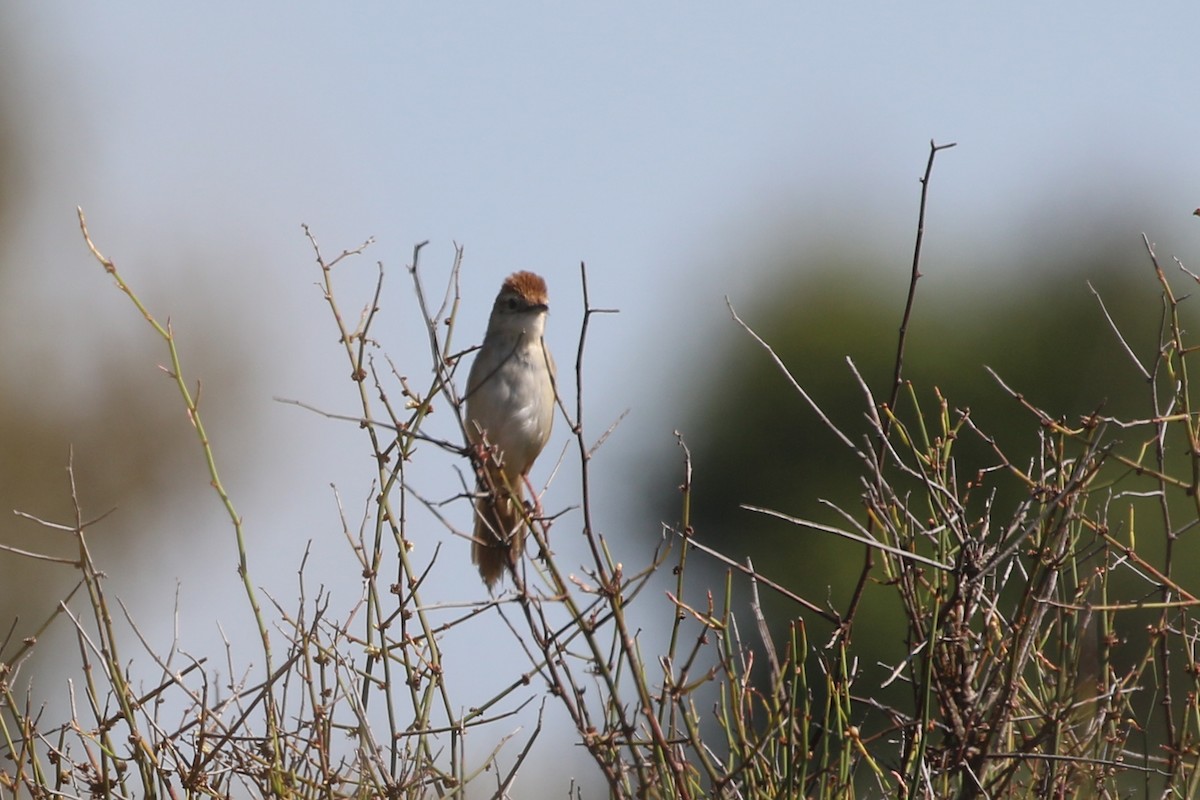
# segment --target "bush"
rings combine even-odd
[[[364,248],[327,259],[309,235],[361,409],[357,421],[378,467],[376,502],[360,530],[344,529],[365,580],[361,609],[332,615],[326,595],[301,592],[296,609],[261,605],[247,561],[242,521],[221,482],[215,455],[167,325],[160,324],[84,229],[86,244],[168,347],[170,369],[234,532],[247,604],[261,641],[264,668],[223,693],[204,660],[145,649],[154,666],[139,671],[122,652],[118,616],[87,545],[89,521],[39,522],[75,538],[80,585],[43,624],[74,627],[86,691],[64,723],[48,723],[16,687],[37,640],[0,641],[0,796],[427,797],[509,794],[516,776],[537,762],[543,713],[566,715],[612,797],[1111,797],[1135,791],[1194,797],[1200,777],[1199,632],[1189,615],[1197,601],[1175,546],[1200,520],[1200,423],[1192,407],[1187,338],[1171,282],[1146,244],[1163,299],[1160,348],[1142,364],[1114,322],[1110,326],[1145,380],[1151,414],[1134,420],[1094,413],[1069,421],[1037,407],[996,375],[997,385],[1028,413],[1031,450],[1013,453],[938,393],[932,409],[903,377],[904,333],[919,277],[920,235],[889,398],[880,402],[850,362],[847,374],[862,390],[870,434],[861,442],[837,430],[769,346],[733,314],[861,464],[863,510],[842,510],[840,527],[749,508],[863,546],[864,564],[847,606],[835,610],[699,543],[690,522],[692,464],[684,443],[680,514],[647,564],[630,570],[592,525],[589,462],[609,431],[594,437],[583,425],[585,339],[594,314],[583,267],[584,311],[574,372],[576,405],[562,408],[578,458],[583,539],[590,559],[578,575],[551,551],[549,535],[558,517],[530,507],[531,555],[509,571],[510,592],[454,608],[427,606],[420,597],[438,556],[414,559],[404,505],[423,503],[454,533],[453,523],[406,482],[418,445],[477,461],[465,439],[429,436],[425,423],[434,406],[463,422],[453,337],[461,250],[437,309],[423,286],[418,245],[408,270],[428,333],[431,379],[424,388],[375,369],[369,333],[379,311],[379,290],[353,330],[339,309],[333,274]],[[463,710],[444,677],[457,667],[443,652],[465,620],[495,614],[529,658],[529,668],[486,702]],[[860,598],[869,581],[891,591],[903,610],[906,654],[880,686],[864,685],[853,639]],[[462,736],[538,701],[535,729],[474,763],[466,756]],[[660,649],[640,639],[629,608],[636,603],[668,616],[668,638]],[[992,465],[971,475],[958,475],[955,447],[968,437],[991,447]],[[685,580],[698,557],[724,565],[725,585],[698,592]],[[795,614],[774,637],[758,593],[773,592],[794,604]],[[829,641],[809,642],[805,620],[818,617],[835,627]],[[753,637],[744,638],[732,608],[745,593]],[[1011,507],[997,507],[999,491],[1021,498]],[[50,558],[5,546],[9,557]],[[184,711],[170,723],[161,714],[167,705]]]

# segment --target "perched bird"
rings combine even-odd
[[[492,308],[485,337],[469,373],[466,397],[466,433],[472,445],[485,447],[475,517],[472,560],[490,591],[502,575],[506,564],[515,564],[521,555],[526,534],[523,487],[531,467],[550,437],[555,405],[555,365],[542,337],[548,310],[546,282],[539,275],[525,271],[513,273],[504,282]]]

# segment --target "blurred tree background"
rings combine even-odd
[[[1150,365],[1158,348],[1164,305],[1150,258],[1137,231],[1135,209],[1101,219],[1064,218],[1047,207],[1047,230],[1060,225],[1060,234],[1015,243],[1008,268],[991,271],[941,258],[926,258],[909,327],[903,374],[930,425],[937,421],[940,391],[953,415],[961,409],[1010,456],[1026,465],[1038,457],[1038,421],[987,374],[985,365],[1036,406],[1072,426],[1093,411],[1127,420],[1153,417],[1151,387],[1130,361],[1088,284],[1093,287],[1143,365]],[[751,559],[757,571],[809,600],[844,613],[864,563],[864,547],[833,535],[813,531],[742,509],[744,503],[851,530],[852,525],[827,503],[866,525],[861,495],[865,468],[822,423],[759,346],[732,322],[720,335],[719,356],[707,367],[704,392],[697,392],[689,421],[680,426],[694,461],[693,526],[700,541],[736,560]],[[890,258],[856,252],[855,243],[832,236],[808,242],[802,252],[768,248],[755,256],[772,265],[759,296],[735,305],[739,315],[774,349],[793,375],[842,432],[869,452],[866,399],[845,360],[852,359],[880,405],[888,399],[908,278],[907,254]],[[905,621],[896,595],[876,567],[868,584],[852,635],[865,693],[872,692],[906,656]],[[822,648],[833,627],[771,591],[761,589],[764,609],[779,642],[790,619],[805,618],[811,647]],[[993,499],[993,528],[1002,528],[1029,491],[1001,473],[989,481],[997,491],[976,493],[969,511],[982,515],[984,499]],[[995,452],[979,437],[966,432],[955,445],[960,483],[999,462]],[[1158,612],[1123,616],[1129,654],[1146,651],[1146,626]],[[1161,556],[1165,536],[1152,513],[1137,533],[1146,555]],[[1179,295],[1191,293],[1195,281],[1174,265],[1164,245],[1158,255]],[[1146,431],[1126,433],[1112,426],[1106,433],[1121,452],[1135,456]],[[1192,564],[1200,555],[1194,531],[1179,539],[1175,564]],[[926,245],[939,238],[935,175]],[[909,689],[898,682],[875,698],[901,704]],[[1168,441],[1168,454],[1186,471],[1186,441]],[[897,407],[903,422],[916,420],[909,394],[903,390]],[[700,555],[708,570],[702,581],[719,586],[722,569]],[[1126,474],[1113,491],[1154,488]],[[677,494],[662,505],[663,520],[678,520]],[[1196,516],[1192,507],[1178,509],[1177,525]],[[748,599],[745,581],[738,580],[740,601]],[[951,170],[952,153],[938,168]]]
[[[98,315],[88,320],[89,334],[81,337],[62,319],[86,320],[89,310],[72,304],[87,298],[92,308],[120,308],[122,300],[100,268],[89,260],[70,205],[54,208],[64,238],[77,242],[78,260],[70,264],[74,278],[46,305],[29,278],[52,265],[23,259],[32,218],[59,169],[75,169],[80,177],[90,169],[70,148],[59,149],[54,107],[36,94],[37,86],[24,78],[39,70],[38,56],[14,30],[0,26],[0,242],[0,401],[0,545],[70,559],[77,557],[71,539],[13,514],[16,509],[55,523],[72,524],[74,517],[67,467],[73,461],[81,508],[88,519],[118,508],[94,534],[92,545],[98,560],[136,586],[144,570],[152,570],[162,547],[186,550],[206,546],[190,521],[192,505],[183,498],[206,483],[204,469],[173,387],[156,367],[165,356],[133,317],[105,330]],[[0,639],[0,661],[12,656],[23,638],[34,633],[79,578],[68,566],[4,552],[0,558]],[[215,400],[208,406],[218,427],[237,428],[254,424],[243,400],[250,365],[243,358],[230,358],[238,325],[206,325],[205,335],[190,337],[185,347]],[[168,305],[180,318],[221,312],[221,304],[239,298],[215,298],[194,283],[183,289],[178,270],[165,283],[163,271],[143,281],[171,298]],[[156,258],[200,264],[214,257],[211,253],[157,252]],[[36,648],[34,665],[56,662],[52,647]],[[69,627],[54,628],[60,644],[70,643]],[[148,236],[145,253],[163,245],[162,237]]]

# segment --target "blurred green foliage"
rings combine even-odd
[[[906,343],[904,374],[925,414],[936,418],[939,391],[953,412],[963,410],[1014,459],[1037,457],[1039,424],[985,372],[985,365],[1050,415],[1073,424],[1094,411],[1124,419],[1152,416],[1151,388],[1134,366],[1109,324],[1089,282],[1141,362],[1149,365],[1158,347],[1163,311],[1160,288],[1141,240],[1131,237],[1079,246],[1065,245],[1044,250],[1036,262],[991,273],[944,264],[924,265]],[[843,613],[864,564],[863,546],[744,510],[743,503],[846,528],[849,523],[832,505],[865,524],[861,497],[863,466],[816,417],[759,345],[732,323],[722,340],[730,342],[713,373],[728,376],[682,428],[695,460],[693,524],[700,540],[735,559],[751,558],[757,571],[809,599]],[[811,251],[824,255],[787,257],[757,302],[739,304],[737,312],[774,350],[833,422],[856,443],[866,441],[868,402],[845,360],[851,358],[880,404],[888,398],[908,277],[903,257],[885,265],[877,259],[830,255],[839,248],[817,245]],[[855,622],[854,641],[864,669],[877,678],[906,655],[904,620],[892,589],[880,585],[876,569]],[[805,616],[813,645],[821,646],[832,629],[775,594],[763,592],[764,608],[777,635],[791,617]],[[983,440],[969,435],[955,445],[960,483],[999,460]],[[1028,492],[1002,476],[996,480],[992,517],[1001,526]],[[913,421],[911,398],[903,392],[897,408],[902,419]],[[1182,295],[1192,280],[1176,268]],[[1168,448],[1181,456],[1186,443],[1169,441]],[[981,513],[985,494],[979,493],[974,510]],[[1107,438],[1121,440],[1122,431],[1111,429]],[[1141,442],[1129,441],[1118,446],[1134,450]]]

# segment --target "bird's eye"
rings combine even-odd
[[[506,306],[508,310],[512,311],[516,311],[519,307],[519,302],[517,298],[509,296],[506,301]]]

